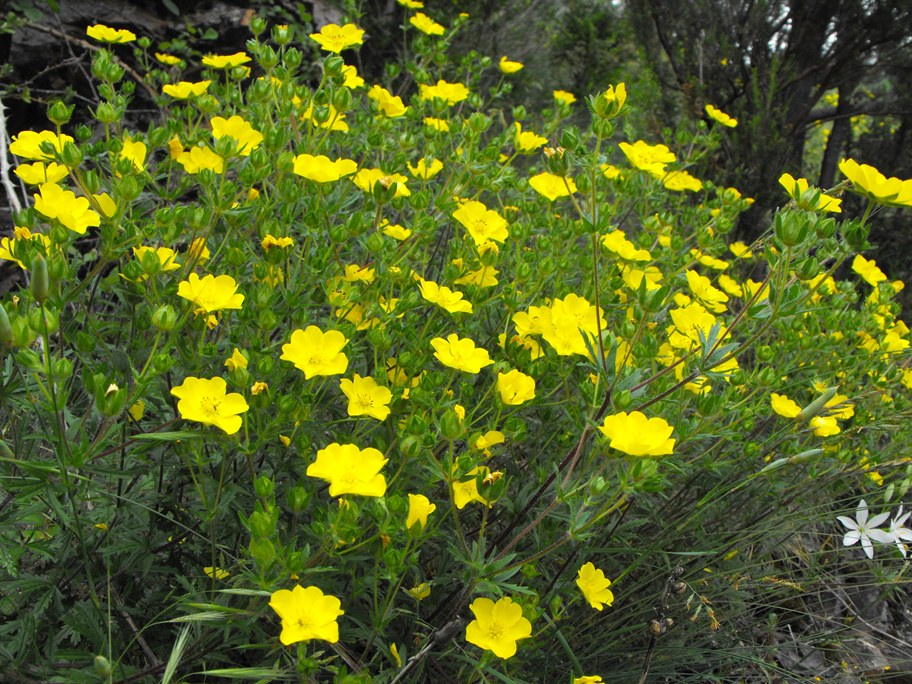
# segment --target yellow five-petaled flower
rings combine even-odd
[[[521,606],[508,597],[503,597],[496,602],[484,597],[475,599],[469,608],[476,618],[468,624],[466,631],[466,640],[470,643],[492,652],[499,657],[505,659],[512,657],[517,651],[516,641],[531,637],[532,629],[530,621],[523,616]]]
[[[171,394],[179,398],[177,409],[183,419],[215,426],[230,435],[237,433],[243,423],[239,414],[246,412],[249,408],[241,393],[226,393],[227,383],[223,378],[217,377],[211,379],[191,377],[187,377],[181,385],[171,389]]]
[[[291,590],[282,589],[272,593],[269,605],[282,620],[281,644],[288,645],[301,641],[320,640],[335,644],[339,639],[339,630],[337,620],[344,612],[341,608],[341,602],[337,597],[325,594],[316,586],[303,587],[297,585]]]

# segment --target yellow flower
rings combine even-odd
[[[196,260],[196,263],[202,263],[208,260],[210,256],[210,252],[205,243],[205,239],[202,237],[196,237],[191,242],[187,249],[186,255],[190,258]]]
[[[223,569],[216,566],[204,566],[203,569],[204,574],[213,579],[220,580],[227,578],[230,574],[229,572]]]
[[[425,117],[423,121],[425,125],[433,129],[438,132],[449,132],[450,128],[448,122],[442,119],[431,117]]]
[[[617,116],[625,104],[627,95],[625,83],[621,83],[616,86],[611,86],[605,91],[597,95],[594,101],[594,108],[597,114],[606,118],[612,118]]]
[[[603,312],[590,303],[583,297],[570,293],[563,299],[556,298],[552,303],[542,335],[558,354],[563,356],[575,354],[589,357],[589,353],[583,335],[590,338],[595,337],[600,329],[604,329],[604,321]]]
[[[193,146],[190,150],[181,152],[177,157],[176,161],[180,164],[188,174],[196,174],[203,170],[210,170],[217,174],[221,174],[224,169],[224,159],[208,147],[203,147]]]
[[[240,66],[245,64],[251,60],[250,56],[243,52],[239,52],[229,55],[223,55],[209,54],[204,56],[202,60],[202,65],[217,69],[228,69]]]
[[[239,349],[235,347],[231,356],[225,361],[224,365],[231,371],[239,369],[246,369],[248,366],[248,360]]]
[[[293,331],[289,343],[283,345],[281,359],[292,362],[309,379],[315,376],[343,375],[348,365],[348,358],[341,350],[348,343],[348,339],[339,331],[331,330],[324,333],[317,327],[312,325],[303,330],[298,329]]]
[[[47,183],[57,183],[68,176],[68,168],[64,165],[53,162],[46,163],[42,162],[35,162],[31,164],[23,164],[17,167],[14,171],[16,175],[26,183],[32,185],[41,185]]]
[[[142,267],[144,272],[143,279],[151,275],[161,272],[167,272],[179,269],[181,265],[176,259],[177,255],[173,249],[165,247],[153,247],[145,245],[132,248],[135,257]]]
[[[852,182],[854,190],[874,201],[890,205],[912,207],[912,180],[903,180],[893,177],[887,178],[875,168],[865,164],[859,164],[852,159],[840,160],[839,167],[840,171]]]
[[[417,12],[416,14],[409,18],[409,23],[419,30],[428,35],[443,35],[445,30],[443,26],[433,20],[422,12]]]
[[[644,249],[638,249],[634,243],[627,239],[626,234],[622,231],[617,229],[601,237],[601,243],[608,249],[616,254],[622,259],[628,261],[650,261],[652,257],[649,251]]]
[[[736,258],[743,259],[749,259],[755,255],[746,244],[740,241],[736,241],[729,245],[729,250]]]
[[[155,52],[154,56],[157,61],[168,66],[174,66],[180,64],[182,60],[178,57],[167,53],[161,53]]]
[[[794,179],[789,173],[784,173],[779,177],[779,182],[799,207],[809,210],[818,210],[835,213],[841,213],[840,205],[842,200],[822,193],[820,193],[815,203],[814,198],[818,191],[814,189],[809,191],[809,185],[807,179],[803,178]]]
[[[603,684],[604,682],[603,677],[596,675],[592,676],[584,676],[578,677],[573,679],[573,684]]]
[[[508,75],[519,71],[525,66],[520,62],[509,60],[506,56],[502,56],[499,61],[498,66],[501,72]]]
[[[477,246],[481,245],[491,240],[502,243],[509,235],[507,228],[507,221],[494,210],[489,210],[482,202],[471,200],[464,203],[451,215],[456,219],[467,229]]]
[[[579,570],[576,582],[586,600],[594,608],[600,611],[607,605],[612,606],[614,597],[609,588],[611,581],[607,579],[603,571],[595,567],[593,563],[587,561]]]
[[[408,108],[404,104],[401,97],[392,95],[389,91],[379,85],[374,85],[368,92],[368,98],[376,101],[381,112],[388,118],[397,118],[402,116],[407,112]]]
[[[197,82],[193,82],[181,81],[176,84],[165,84],[162,89],[163,93],[177,99],[187,99],[191,97],[196,97],[206,93],[211,83],[210,79]]]
[[[732,278],[722,273],[718,278],[718,283],[721,289],[731,296],[742,297],[743,295],[743,288]]]
[[[669,171],[662,179],[663,184],[667,189],[677,192],[689,191],[694,192],[699,192],[703,186],[702,181],[683,170]]]
[[[319,640],[335,643],[339,641],[338,617],[344,614],[340,600],[334,596],[325,594],[316,586],[303,587],[296,585],[291,591],[282,589],[272,593],[269,605],[281,619],[282,625],[280,640],[285,646],[302,641]]]
[[[405,591],[408,594],[418,601],[420,601],[430,596],[431,592],[429,583],[423,582]]]
[[[402,659],[397,646],[395,643],[391,643],[389,646],[390,653],[395,661],[398,668],[402,669]]]
[[[696,298],[709,310],[716,313],[724,312],[727,308],[725,302],[729,301],[729,297],[723,292],[712,286],[710,279],[700,274],[693,270],[687,270],[685,275],[690,289]]]
[[[346,282],[358,282],[371,283],[375,278],[375,269],[367,266],[360,266],[356,264],[350,264],[345,266],[343,278]]]
[[[12,141],[9,146],[9,151],[16,156],[26,159],[37,161],[50,161],[54,159],[53,154],[46,153],[41,148],[44,143],[49,143],[57,153],[61,153],[66,143],[73,143],[74,139],[70,136],[64,134],[58,135],[51,131],[34,132],[30,130],[26,130],[13,137]]]
[[[738,123],[737,119],[730,116],[721,110],[708,103],[705,107],[706,114],[713,120],[729,128],[735,128]]]
[[[472,303],[463,299],[464,295],[460,292],[452,290],[433,281],[429,281],[418,277],[419,287],[423,298],[429,302],[436,304],[445,310],[450,313],[473,313]]]
[[[131,417],[137,422],[141,420],[144,414],[145,404],[143,400],[137,400],[128,410]]]
[[[465,640],[483,649],[491,651],[500,658],[507,659],[515,655],[517,648],[516,641],[532,636],[532,625],[523,615],[521,606],[513,602],[510,597],[503,597],[495,603],[489,598],[476,598],[470,606],[475,619],[467,625]]]
[[[823,437],[835,435],[840,433],[840,428],[835,417],[831,416],[822,416],[818,415],[810,419],[809,424],[816,436]]]
[[[202,279],[195,273],[191,273],[186,280],[179,283],[177,295],[192,302],[198,307],[196,313],[210,313],[225,309],[241,309],[244,301],[244,295],[237,292],[237,283],[231,276],[225,275],[214,276],[210,274],[205,275]]]
[[[495,430],[491,430],[478,437],[471,446],[474,450],[481,451],[488,459],[491,455],[491,447],[505,443],[505,437],[503,433]]]
[[[388,188],[395,185],[395,192],[394,197],[401,197],[410,196],[411,192],[406,186],[407,177],[401,174],[395,173],[390,174],[376,168],[365,168],[358,171],[353,180],[356,186],[368,193],[372,192],[376,183],[380,183],[383,187]]]
[[[408,494],[409,504],[409,508],[405,524],[406,528],[410,530],[415,524],[420,525],[420,529],[424,530],[426,526],[428,516],[436,510],[436,505],[430,502],[428,498],[421,494],[412,494]]]
[[[345,121],[345,117],[344,113],[340,113],[331,103],[327,106],[328,118],[324,121],[317,121],[314,117],[314,107],[312,102],[302,115],[302,120],[310,121],[313,126],[331,130],[345,132],[349,130],[349,126]]]
[[[557,102],[563,103],[569,106],[570,105],[576,102],[576,98],[574,94],[567,91],[561,90],[554,90],[552,94],[554,98]]]
[[[474,285],[483,288],[491,287],[498,284],[497,276],[499,271],[491,266],[482,266],[481,268],[469,272],[455,280],[453,284],[460,285]]]
[[[484,478],[490,475],[490,469],[485,466],[478,466],[467,472],[462,480],[454,480],[452,483],[452,493],[454,505],[460,510],[472,502],[478,502],[486,506],[490,507],[492,503],[478,493],[477,482],[477,477],[480,473]]]
[[[53,183],[47,183],[39,186],[39,194],[34,195],[35,200],[34,207],[36,211],[48,218],[57,220],[68,229],[79,234],[85,234],[88,227],[96,227],[100,225],[100,215],[89,208],[90,204],[88,199],[84,197],[77,197],[72,191],[64,189]]]
[[[364,85],[365,81],[357,74],[357,68],[353,65],[344,65],[341,70],[344,79],[343,84],[344,87],[351,89],[357,88]]]
[[[192,377],[185,378],[182,384],[171,389],[171,394],[179,398],[177,409],[183,419],[217,427],[229,435],[237,434],[242,424],[242,420],[239,414],[246,412],[249,407],[241,394],[235,393],[226,394],[227,382],[219,377],[209,379]]]
[[[268,252],[272,249],[284,249],[294,245],[294,240],[290,237],[284,237],[278,238],[268,233],[261,241],[261,246],[264,251]]]
[[[770,398],[772,410],[779,415],[786,418],[797,418],[801,412],[801,407],[791,399],[786,396],[775,393],[771,393]]]
[[[90,37],[101,42],[113,44],[125,43],[135,41],[136,37],[135,33],[126,29],[116,29],[100,24],[96,24],[86,28],[86,34]]]
[[[359,449],[355,444],[345,444],[333,443],[318,451],[316,461],[309,465],[306,471],[307,476],[324,480],[330,483],[329,494],[334,497],[346,494],[377,497],[384,496],[386,489],[386,481],[380,470],[388,461],[379,450],[373,448]]]
[[[119,159],[125,159],[131,162],[138,173],[144,170],[147,153],[146,145],[140,141],[133,141],[129,139],[125,139],[119,154]]]
[[[868,260],[859,254],[854,257],[852,264],[852,270],[870,285],[876,288],[878,283],[886,281],[888,278],[878,266],[874,260]]]
[[[469,90],[463,83],[449,83],[441,79],[435,85],[431,86],[424,84],[420,85],[419,95],[420,99],[424,100],[439,99],[444,101],[449,105],[456,104],[468,98]]]
[[[263,135],[254,129],[248,121],[236,115],[227,119],[218,116],[214,117],[210,121],[214,138],[219,139],[229,137],[236,142],[238,155],[247,156],[263,142]]]
[[[568,177],[563,177],[547,172],[543,172],[529,178],[529,184],[534,190],[547,199],[552,202],[557,198],[569,196],[577,191],[574,181]]]
[[[524,154],[530,154],[547,143],[548,139],[533,132],[529,131],[523,132],[521,122],[515,122],[514,144],[517,151]]]
[[[385,420],[391,411],[388,405],[392,398],[392,392],[385,387],[378,385],[372,377],[363,378],[355,373],[352,381],[346,378],[341,379],[340,386],[343,393],[348,398],[349,402],[347,411],[349,416],[357,416],[366,415],[381,421]]]
[[[263,392],[268,392],[268,383],[261,381],[257,381],[252,384],[250,391],[252,396],[256,396]]]
[[[408,239],[411,235],[412,231],[398,224],[390,224],[388,220],[384,219],[384,221],[381,225],[382,232],[386,235],[400,241]]]
[[[674,154],[665,144],[650,145],[644,141],[638,140],[632,144],[625,142],[619,143],[619,147],[632,165],[636,168],[649,173],[660,178],[665,174],[665,168],[668,163],[673,163],[676,159]]]
[[[357,28],[354,24],[350,23],[341,26],[331,23],[324,26],[319,33],[311,33],[309,37],[319,44],[323,50],[334,53],[338,53],[348,48],[361,45],[363,41],[364,30]]]
[[[460,338],[454,333],[447,336],[445,340],[440,337],[432,339],[430,343],[435,351],[434,356],[445,366],[476,375],[483,367],[493,364],[486,349],[477,347],[471,338]]]
[[[672,454],[676,440],[671,437],[674,428],[660,417],[648,418],[640,411],[634,411],[629,414],[622,412],[606,417],[599,429],[610,441],[610,447],[632,456],[660,456]]]
[[[332,182],[357,171],[357,163],[350,159],[339,158],[334,161],[323,155],[314,156],[309,154],[301,154],[294,157],[294,173],[310,180],[321,183]]]
[[[534,398],[536,384],[535,379],[517,370],[513,369],[506,373],[498,373],[496,388],[504,404],[513,406],[522,404]]]
[[[415,165],[408,163],[407,165],[410,172],[414,177],[424,180],[429,180],[438,174],[443,168],[443,164],[440,160],[431,158],[429,165],[425,158],[421,158]]]

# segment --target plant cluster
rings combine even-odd
[[[68,127],[73,108],[55,102],[48,130],[18,132],[9,148],[33,197],[0,245],[0,258],[17,263],[29,281],[0,305],[0,486],[1,656],[7,670],[32,680],[55,676],[71,681],[405,681],[629,682],[653,672],[711,681],[732,671],[779,668],[755,628],[761,609],[808,593],[837,567],[875,567],[884,586],[899,576],[909,534],[900,510],[889,533],[860,505],[857,519],[838,517],[862,495],[890,502],[906,496],[912,476],[906,451],[912,370],[906,367],[909,333],[894,297],[903,286],[861,255],[879,206],[912,206],[912,184],[848,159],[841,165],[846,181],[826,193],[784,173],[782,205],[769,230],[750,246],[727,237],[751,199],[687,172],[739,123],[707,102],[705,122],[685,122],[666,141],[642,140],[625,123],[629,96],[623,83],[586,98],[561,90],[544,106],[503,109],[498,103],[521,62],[471,53],[456,61],[447,50],[470,16],[442,26],[415,0],[398,0],[408,10],[406,62],[387,65],[384,83],[366,84],[346,57],[368,39],[355,21],[305,32],[253,18],[246,52],[197,56],[159,52],[127,30],[92,25],[97,127]],[[124,124],[134,87],[120,61],[133,57],[160,96],[163,118],[135,131]],[[747,642],[760,654],[750,664],[707,655]],[[863,217],[842,214],[840,193],[855,191],[870,200]],[[869,558],[873,541],[891,543],[875,562],[845,547],[859,542]],[[566,120],[584,107],[591,122],[581,130]],[[320,54],[315,81],[303,65]]]

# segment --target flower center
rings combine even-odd
[[[201,410],[208,415],[212,415],[216,416],[219,415],[218,408],[221,403],[220,399],[213,397],[203,397],[200,402]]]

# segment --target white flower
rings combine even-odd
[[[912,530],[905,526],[906,520],[912,515],[912,511],[903,514],[903,506],[900,506],[896,514],[895,518],[891,521],[888,533],[892,538],[892,540],[905,558],[907,555],[906,545],[902,541],[912,541]]]
[[[868,510],[866,502],[863,498],[858,505],[854,520],[845,516],[837,516],[837,518],[848,530],[843,539],[844,546],[852,546],[860,540],[865,554],[869,559],[873,559],[873,547],[872,540],[882,543],[894,543],[894,536],[889,532],[876,528],[889,518],[889,512],[878,514],[868,521]]]

